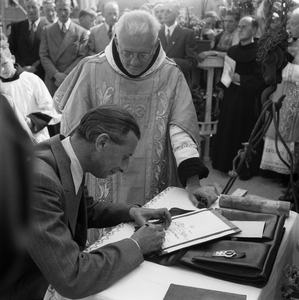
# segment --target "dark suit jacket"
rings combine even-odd
[[[52,24],[44,27],[41,38],[40,52],[39,52],[42,64],[46,72],[45,83],[49,90],[52,97],[57,89],[54,83],[53,76],[57,70],[68,75],[83,57],[84,58],[87,54],[88,33],[84,28],[76,24],[72,21],[70,24],[69,28],[64,37],[62,37],[58,22]]]
[[[180,27],[178,24],[175,28],[171,36],[168,44],[167,45],[165,34],[165,25],[163,25],[159,32],[159,37],[161,41],[162,46],[165,52],[168,57],[173,59],[181,68],[181,70],[185,73],[190,71],[196,67],[198,63],[197,58],[197,46],[194,37],[194,33],[191,29]]]
[[[62,136],[58,135],[37,145],[35,150],[36,158],[34,169],[34,189],[32,223],[32,228],[28,247],[27,270],[22,273],[13,290],[14,299],[38,299],[38,295],[44,297],[48,281],[63,297],[74,298],[82,298],[99,292],[108,287],[120,278],[143,262],[143,255],[134,241],[127,239],[105,246],[90,253],[82,252],[86,239],[87,227],[106,227],[113,226],[119,223],[130,220],[129,211],[130,206],[122,204],[117,204],[95,201],[91,197],[87,197],[80,191],[76,196],[70,168],[70,160],[61,143]]]
[[[27,66],[31,66],[37,64],[37,70],[35,74],[39,76],[44,81],[45,72],[41,63],[40,62],[39,51],[41,35],[43,28],[46,24],[45,20],[41,19],[38,26],[36,30],[35,36],[33,44],[30,42],[29,35],[29,21],[30,20],[26,19],[18,22],[12,23],[11,28],[11,33],[8,40],[11,53],[15,56],[16,62],[22,66],[22,67]]]

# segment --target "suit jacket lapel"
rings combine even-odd
[[[29,28],[30,24],[28,18],[27,21],[26,19],[24,23],[24,27],[23,31],[24,29],[23,33],[24,32],[27,43],[31,46],[30,36],[30,32]]]
[[[44,26],[41,21],[40,21],[38,26],[36,30],[34,40],[33,45],[34,47],[36,43],[37,44],[40,40],[41,35],[43,27]]]
[[[99,33],[100,43],[104,43],[102,44],[107,45],[110,43],[109,35],[108,37],[108,32],[105,25],[103,24]]]
[[[159,35],[159,36],[163,49],[166,50],[167,45],[165,33],[165,26],[164,24],[160,30]]]
[[[165,51],[166,53],[170,51],[174,46],[179,38],[179,33],[180,29],[179,26],[176,26],[170,38],[169,43],[168,43]]]
[[[61,143],[60,136],[59,134],[51,140],[51,147],[56,160],[59,172],[60,179],[66,196],[66,202],[65,204],[67,208],[69,227],[71,231],[73,237],[75,237],[76,226],[78,215],[78,211],[81,200],[82,193],[75,194],[75,190],[70,168],[70,159],[66,153]]]
[[[62,43],[57,53],[56,58],[56,62],[58,59],[67,48],[73,41],[73,35],[74,27],[72,23],[72,21],[62,41]]]
[[[51,37],[51,42],[55,43],[55,45],[59,48],[61,44],[63,39],[61,34],[60,29],[58,22],[57,22],[53,24],[50,30],[49,34]]]

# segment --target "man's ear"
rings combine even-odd
[[[97,151],[99,151],[105,147],[106,147],[109,142],[110,142],[110,138],[108,134],[104,133],[102,134],[100,134],[97,138],[95,142],[95,147]]]
[[[15,56],[13,55],[11,55],[11,58],[14,64],[16,61]]]

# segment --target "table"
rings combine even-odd
[[[163,300],[168,288],[171,283],[221,291],[247,295],[247,300],[278,300],[280,295],[279,291],[282,271],[286,264],[298,261],[299,253],[295,250],[297,242],[299,238],[299,219],[298,214],[294,212],[290,212],[290,216],[285,223],[286,230],[279,250],[277,256],[270,279],[267,285],[262,289],[234,283],[218,279],[201,274],[194,271],[175,266],[167,267],[145,261],[138,267],[125,276],[103,292],[84,298],[84,300]],[[152,208],[165,207],[169,208],[174,207],[180,207],[186,209],[194,209],[193,204],[189,201],[187,193],[185,189],[170,187],[161,193],[145,205]],[[130,236],[134,226],[132,223],[118,225],[106,236],[91,246],[91,249],[96,248],[121,239]],[[66,300],[65,297],[60,299]]]
[[[205,145],[203,157],[203,161],[207,162],[211,159],[209,157],[210,139],[210,135],[216,133],[217,126],[217,122],[211,122],[212,98],[213,93],[214,71],[215,68],[222,68],[224,63],[223,58],[215,56],[209,56],[202,62],[198,62],[198,67],[202,69],[207,70],[207,88],[206,86],[207,98],[205,116],[205,122],[198,122],[201,127],[200,132],[201,135],[205,136]]]

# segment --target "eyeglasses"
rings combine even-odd
[[[238,30],[240,31],[242,30],[246,30],[251,27],[247,26],[238,26]]]
[[[173,11],[170,9],[165,9],[167,10],[162,9],[161,11],[162,15],[164,12],[165,14],[169,14]]]
[[[136,56],[140,62],[146,62],[154,53],[156,48],[156,44],[152,49],[150,53],[147,53],[143,52],[137,53],[128,51],[120,50],[118,43],[116,43],[118,48],[118,50],[121,55],[126,61],[130,61]]]

